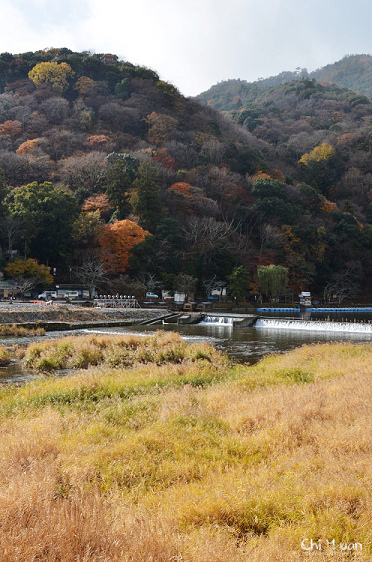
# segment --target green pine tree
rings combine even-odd
[[[133,184],[137,189],[137,196],[134,205],[134,211],[140,216],[140,225],[145,229],[151,232],[155,232],[158,223],[162,217],[162,205],[160,195],[160,190],[157,175],[153,165],[147,161],[140,164],[137,177]]]

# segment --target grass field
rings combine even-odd
[[[0,425],[2,448],[0,463],[0,553],[3,561],[179,561],[202,562],[325,560],[372,560],[372,456],[372,346],[345,343],[304,346],[284,355],[268,357],[253,367],[231,365],[225,356],[207,345],[186,344],[177,334],[160,332],[145,338],[133,336],[82,336],[33,343],[19,355],[30,368],[49,373],[23,386],[3,386],[0,390]],[[53,375],[53,369],[73,369],[68,376]]]

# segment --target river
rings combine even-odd
[[[221,323],[210,322],[193,325],[184,325],[168,324],[160,325],[88,329],[65,332],[49,332],[45,336],[34,338],[16,338],[8,337],[0,339],[0,343],[10,346],[15,343],[23,345],[35,340],[40,339],[59,337],[69,334],[103,333],[122,334],[134,333],[145,335],[160,329],[177,331],[188,341],[198,342],[205,341],[226,352],[233,361],[250,364],[254,364],[266,355],[274,353],[283,353],[301,345],[319,342],[346,341],[370,343],[372,339],[372,313],[356,314],[342,313],[338,315],[329,314],[324,315],[318,314],[301,318],[299,314],[294,313],[290,316],[273,312],[261,315],[265,321],[258,322],[256,327],[234,327],[227,322]],[[7,383],[19,383],[38,375],[30,370],[24,369],[18,364],[14,362],[9,366],[0,368],[0,382]]]

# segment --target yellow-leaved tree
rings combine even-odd
[[[54,279],[50,272],[50,267],[37,263],[37,261],[30,259],[24,260],[20,259],[9,263],[4,269],[5,272],[8,278],[12,280],[17,290],[23,295],[25,292],[30,290],[39,285],[48,285],[53,283]]]
[[[320,162],[330,160],[334,156],[335,152],[334,148],[329,144],[324,142],[319,146],[315,147],[312,151],[303,155],[299,161],[300,164],[304,164],[306,166],[313,162]]]
[[[68,79],[75,74],[70,65],[64,62],[60,63],[54,62],[41,62],[34,66],[28,74],[29,77],[37,87],[43,84],[50,84],[54,90],[61,94],[68,86]]]
[[[316,147],[308,153],[303,154],[299,161],[299,168],[303,181],[316,189],[321,193],[327,197],[335,183],[340,177],[342,173],[342,166],[340,158],[336,156],[336,151],[328,142],[323,142],[321,145]]]

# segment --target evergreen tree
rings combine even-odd
[[[107,180],[106,193],[111,205],[115,209],[116,217],[119,220],[126,218],[131,211],[131,206],[129,200],[129,190],[132,184],[132,180],[129,174],[126,170],[125,162],[119,159],[117,159],[111,167],[107,174]]]
[[[8,192],[6,185],[4,172],[2,168],[0,168],[0,218],[2,218],[6,213],[6,209],[5,198]]]
[[[249,296],[250,286],[249,273],[243,265],[235,267],[231,274],[227,277],[228,281],[228,289],[232,296],[236,299],[240,297],[245,298]]]
[[[137,197],[134,206],[134,211],[140,216],[140,225],[151,232],[155,232],[156,227],[162,216],[162,205],[160,197],[160,189],[158,183],[158,178],[153,165],[149,162],[145,162],[140,164],[137,177],[133,184],[137,189]]]

